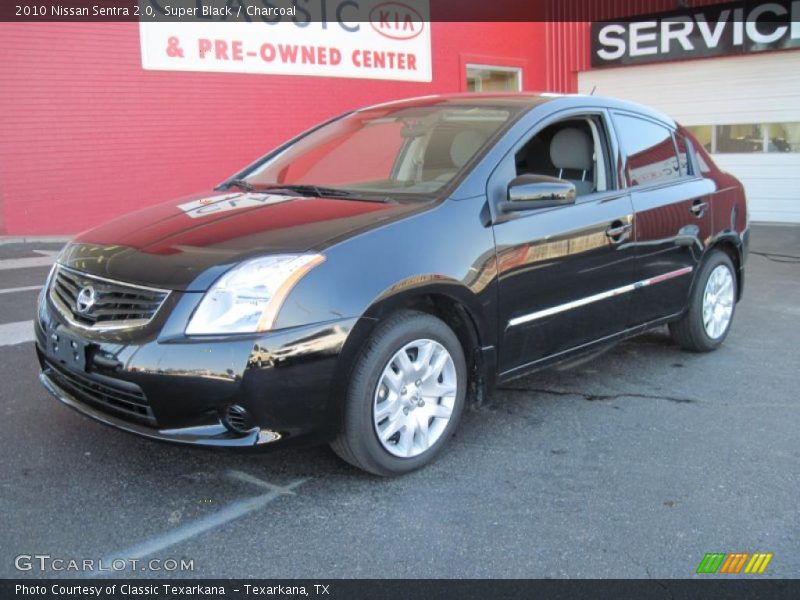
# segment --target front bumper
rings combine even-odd
[[[242,434],[230,431],[219,418],[210,417],[208,424],[172,429],[159,429],[142,425],[114,416],[109,412],[96,408],[59,386],[54,379],[52,369],[46,367],[40,374],[39,378],[44,387],[54,396],[66,405],[95,420],[130,433],[162,441],[208,446],[249,447],[279,440],[281,437],[279,433],[255,427],[250,431]]]
[[[251,336],[220,337],[201,339],[162,334],[172,330],[168,323],[156,324],[159,331],[139,332],[134,340],[131,334],[117,333],[99,336],[75,330],[63,321],[45,298],[40,304],[36,326],[36,348],[43,386],[64,404],[93,419],[125,431],[158,440],[204,446],[253,447],[298,441],[307,443],[330,440],[335,434],[339,420],[339,374],[346,371],[342,366],[342,350],[358,319],[345,319]],[[85,354],[85,367],[78,368],[57,357],[48,344],[56,335],[78,341]],[[230,408],[245,409],[247,427],[231,427]]]

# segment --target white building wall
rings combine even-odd
[[[589,94],[596,85],[595,94],[618,97],[648,105],[668,114],[684,125],[715,125],[761,123],[800,122],[800,51],[784,51],[737,57],[730,57],[592,70],[579,73],[579,92]],[[714,159],[720,167],[731,172],[742,180],[747,190],[752,221],[800,222],[800,152],[780,153],[715,154]]]

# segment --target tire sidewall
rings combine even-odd
[[[348,410],[357,412],[349,422],[357,424],[356,440],[351,437],[350,444],[359,446],[362,454],[369,459],[373,471],[384,475],[396,475],[416,470],[432,461],[440,452],[457,427],[463,412],[468,385],[466,361],[461,343],[453,331],[443,322],[435,317],[420,312],[411,322],[397,322],[395,326],[382,330],[376,344],[366,353],[361,355],[358,361],[368,361],[368,364],[358,363],[355,376],[348,389]],[[457,391],[452,414],[447,426],[440,437],[429,449],[418,456],[407,458],[398,457],[391,454],[383,447],[374,428],[373,419],[374,394],[384,369],[395,353],[408,343],[421,339],[431,339],[443,345],[451,355],[456,369]]]

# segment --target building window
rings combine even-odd
[[[763,134],[761,125],[757,124],[739,124],[735,125],[716,125],[716,153],[752,153],[763,152]]]
[[[472,92],[511,91],[521,91],[522,87],[522,72],[521,68],[467,64],[467,91]]]
[[[800,123],[796,122],[792,123],[773,123],[765,125],[766,135],[766,148],[767,152],[800,152]]]
[[[691,132],[705,149],[713,154],[730,153],[800,153],[800,123],[796,122],[787,123],[771,123],[707,125],[686,126],[686,129]]]
[[[714,152],[714,126],[710,125],[700,125],[696,126],[688,126],[684,128],[692,133],[699,143],[701,145],[709,152]]]

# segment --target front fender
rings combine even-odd
[[[367,309],[364,316],[377,320],[389,313],[404,307],[412,306],[424,299],[442,299],[460,306],[464,309],[474,325],[482,345],[495,345],[496,341],[490,316],[491,306],[482,305],[479,296],[463,283],[441,274],[426,274],[407,278],[395,284],[383,292]]]
[[[496,335],[497,276],[494,237],[491,227],[481,222],[481,211],[486,203],[485,196],[462,200],[447,200],[422,212],[415,213],[401,220],[382,225],[326,247],[314,249],[326,256],[325,262],[311,270],[295,287],[286,299],[276,321],[276,328],[292,327],[344,318],[377,319],[388,310],[401,305],[411,297],[440,293],[465,307],[474,319],[486,344],[493,345]]]

